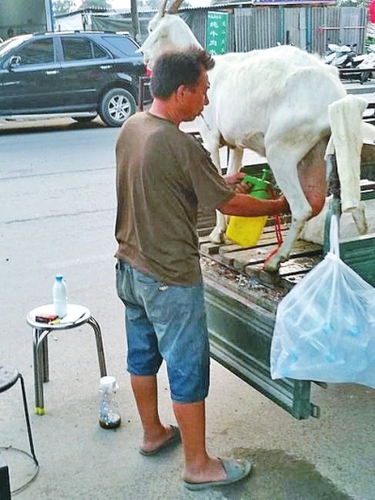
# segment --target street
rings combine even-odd
[[[39,474],[31,484],[17,495],[18,500],[176,500],[205,499],[258,500],[375,500],[375,391],[364,386],[337,384],[324,389],[313,384],[311,401],[320,407],[321,418],[298,421],[214,361],[211,366],[211,388],[207,403],[207,436],[209,452],[218,456],[246,457],[255,464],[250,478],[239,484],[196,493],[187,491],[178,478],[183,464],[182,448],[178,447],[153,458],[140,456],[141,430],[125,366],[126,347],[123,320],[123,307],[116,295],[114,277],[115,162],[114,147],[119,130],[103,126],[99,120],[83,126],[67,119],[0,125],[0,274],[1,278],[0,299],[1,322],[0,337],[0,363],[15,366],[24,375],[36,454],[40,463]],[[54,276],[57,272],[63,274],[67,283],[70,303],[85,305],[101,326],[108,373],[117,377],[122,426],[115,430],[101,429],[98,422],[99,382],[100,376],[94,337],[88,325],[67,331],[54,332],[49,335],[50,380],[44,387],[46,415],[34,415],[34,390],[31,328],[26,323],[26,315],[33,308],[51,302]],[[0,445],[28,450],[28,445],[19,386],[0,394]],[[175,423],[164,366],[160,375],[159,395],[162,419],[167,423]],[[28,480],[30,464],[15,460],[9,471],[14,488]]]

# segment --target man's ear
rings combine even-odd
[[[176,90],[176,97],[179,99],[184,98],[187,88],[185,85],[181,84]]]

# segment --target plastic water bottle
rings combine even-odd
[[[67,287],[62,275],[59,274],[55,276],[55,280],[53,286],[52,292],[53,298],[53,302],[55,313],[59,318],[63,318],[67,315],[68,297]]]
[[[118,403],[116,399],[116,393],[118,385],[114,376],[105,376],[100,379],[99,390],[100,395],[99,416],[99,423],[102,428],[107,429],[111,429],[119,427],[121,423],[121,417],[118,408]]]

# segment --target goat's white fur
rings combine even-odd
[[[211,154],[214,163],[221,173],[219,148],[227,144],[232,150],[228,173],[240,171],[244,148],[248,148],[266,157],[279,187],[287,199],[291,210],[292,222],[284,243],[267,264],[267,270],[273,271],[279,268],[280,263],[288,259],[293,245],[305,223],[312,215],[312,209],[298,180],[298,166],[308,164],[307,157],[323,159],[325,142],[330,134],[328,106],[346,96],[346,91],[340,80],[336,69],[324,64],[319,57],[292,46],[279,46],[273,48],[215,56],[215,67],[209,71],[210,88],[208,92],[209,103],[197,119],[197,125],[205,146]],[[162,8],[150,22],[148,37],[140,48],[145,60],[151,68],[158,57],[168,50],[185,50],[191,47],[201,47],[191,30],[181,18],[176,15],[165,13]],[[212,241],[218,242],[222,240],[226,227],[225,217],[219,213],[216,227],[210,235]],[[321,160],[317,168],[323,168]]]

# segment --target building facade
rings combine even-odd
[[[0,3],[0,37],[4,40],[13,36],[25,33],[31,33],[39,31],[53,30],[53,21],[51,0],[26,0],[2,0]]]

